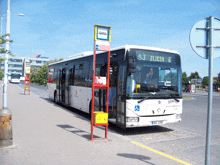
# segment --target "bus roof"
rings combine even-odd
[[[123,46],[117,47],[110,50],[111,51],[113,51],[123,49],[127,50],[134,49],[141,49],[148,50],[157,51],[171,53],[180,55],[179,54],[177,51],[167,49],[159,48],[145,46],[129,45],[125,45]],[[78,59],[84,57],[91,56],[93,55],[93,51],[88,51],[74,55],[68,57],[70,58],[62,61],[60,61],[53,63],[49,64],[49,66],[52,65],[64,62],[75,59]],[[98,54],[100,54],[106,51],[100,51],[98,52],[96,53]]]

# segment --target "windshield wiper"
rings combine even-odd
[[[138,103],[144,102],[143,101],[148,99],[149,98],[153,95],[153,96],[157,93],[153,93],[155,94],[152,94],[148,96],[147,96],[144,98],[138,101]]]
[[[169,96],[177,102],[178,102],[180,101],[176,98],[175,98],[173,94],[169,94],[171,95]]]

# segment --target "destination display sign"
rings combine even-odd
[[[168,63],[175,63],[175,57],[171,55],[162,53],[158,53],[158,54],[154,52],[142,51],[136,51],[136,57],[138,61],[148,61],[153,62]]]

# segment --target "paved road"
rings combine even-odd
[[[145,145],[174,156],[187,160],[196,164],[204,164],[205,156],[206,131],[207,111],[207,96],[201,95],[193,95],[193,99],[183,101],[183,109],[182,122],[177,124],[172,124],[161,127],[156,127],[148,129],[142,128],[131,130],[127,133],[125,135]],[[220,159],[219,155],[220,151],[220,113],[219,109],[220,105],[220,96],[214,96],[213,102],[212,125],[212,132],[211,155],[211,164],[216,165],[220,164]]]
[[[183,102],[183,110],[182,121],[181,123],[150,127],[128,129],[124,131],[114,125],[110,125],[110,131],[115,132],[119,135],[121,135],[125,138],[142,144],[149,147],[153,148],[164,153],[195,164],[204,164],[205,156],[206,129],[207,115],[207,103],[208,101],[207,92],[198,92],[195,94],[189,93],[183,95],[192,97],[192,99],[185,99]],[[219,155],[220,151],[220,101],[220,94],[214,92],[213,102],[212,125],[212,135],[211,152],[210,163],[213,165],[217,165],[220,163],[220,159]],[[30,90],[34,93],[38,95],[43,98],[47,99],[45,92],[46,87],[41,87],[37,85]],[[89,120],[89,116],[76,110],[73,110],[74,112],[79,114],[83,117]]]

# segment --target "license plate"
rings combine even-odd
[[[157,125],[164,124],[165,121],[163,120],[159,121],[152,121],[152,125]]]

